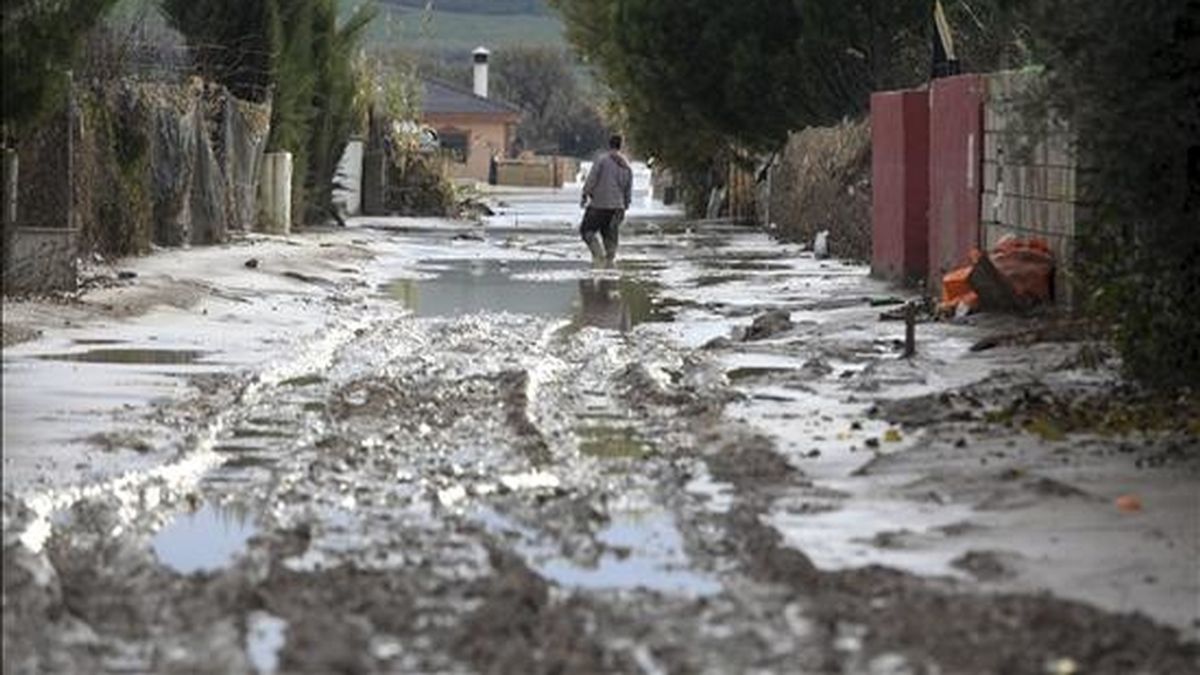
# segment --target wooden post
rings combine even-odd
[[[3,249],[0,253],[0,260],[6,273],[12,267],[10,258],[13,248],[13,241],[17,224],[19,184],[19,163],[16,148],[4,148],[3,153],[2,176],[2,205]]]

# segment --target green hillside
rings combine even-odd
[[[466,52],[481,44],[490,48],[518,45],[540,45],[565,46],[564,29],[558,17],[552,13],[523,14],[509,13],[463,13],[437,10],[427,13],[423,10],[397,4],[381,4],[379,17],[370,29],[370,40],[376,43],[396,44],[415,49],[433,51]],[[347,8],[357,4],[354,0],[342,0]]]
[[[377,0],[380,15],[369,29],[368,41],[378,45],[394,45],[416,50],[456,54],[465,54],[479,45],[495,48],[516,45],[565,46],[564,29],[557,15],[546,9],[544,0],[434,0],[435,10],[427,14],[423,9],[427,0]],[[110,25],[126,29],[133,24],[144,25],[153,35],[166,29],[156,0],[120,0],[108,16]],[[364,0],[339,0],[345,17]],[[476,8],[480,11],[462,12],[447,11],[447,7]]]
[[[434,0],[432,4],[435,9],[444,12],[478,14],[547,14],[549,10],[544,0]],[[428,4],[428,0],[381,0],[382,4],[396,5],[416,9],[422,9]]]

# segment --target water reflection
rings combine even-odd
[[[500,311],[539,316],[558,316],[571,318],[573,330],[588,326],[617,331],[626,331],[643,322],[669,320],[670,316],[654,304],[650,285],[632,275],[594,276],[581,261],[475,260],[427,261],[422,268],[438,275],[430,279],[396,279],[382,286],[381,291],[421,317],[451,317],[483,311]]]
[[[580,307],[576,322],[579,326],[583,325],[622,331],[629,330],[633,324],[633,317],[628,303],[624,301],[616,280],[589,278],[579,280],[578,285],[579,289]]]
[[[644,284],[628,278],[591,277],[578,280],[579,304],[574,323],[575,328],[588,326],[625,332],[641,323],[665,320],[669,318],[656,307],[648,290]]]
[[[218,505],[207,502],[197,511],[180,515],[156,534],[152,542],[152,547],[160,562],[181,573],[210,572],[226,566],[243,551],[247,543],[257,530],[253,522],[253,512],[241,505]]]
[[[89,363],[133,365],[182,365],[195,363],[207,355],[205,351],[186,349],[97,348],[81,352],[37,355],[33,357],[42,360]]]

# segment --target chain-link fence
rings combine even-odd
[[[128,39],[119,42],[100,35],[89,39],[82,62],[88,65],[71,79],[63,103],[17,144],[14,189],[15,209],[6,209],[4,261],[4,292],[37,292],[74,288],[77,277],[77,259],[146,253],[154,243],[165,247],[226,241],[231,231],[251,229],[256,221],[258,180],[270,122],[270,92],[265,89],[247,94],[253,101],[235,97],[229,90],[199,76],[202,64],[223,63],[227,67],[244,67],[234,55],[216,56],[221,48]]]

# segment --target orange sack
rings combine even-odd
[[[982,255],[977,249],[972,249],[969,255],[970,263],[946,273],[943,277],[942,284],[942,295],[940,307],[943,311],[953,311],[961,304],[965,304],[971,312],[978,308],[979,299],[977,294],[969,283],[969,277],[974,266]]]
[[[1031,304],[1050,301],[1053,296],[1054,256],[1047,242],[1040,238],[1020,238],[1007,234],[997,244],[989,256],[996,268],[1004,275],[1017,298]]]
[[[1012,235],[1005,235],[987,257],[1011,292],[1010,296],[1017,306],[1027,306],[1051,300],[1053,296],[1054,256],[1046,241],[1040,238],[1019,238]],[[943,311],[953,311],[963,304],[971,311],[980,310],[980,296],[969,280],[984,255],[978,249],[972,249],[969,255],[969,263],[944,274],[942,281],[942,296],[940,306]],[[1010,302],[1003,303],[1005,308],[1010,308]]]

